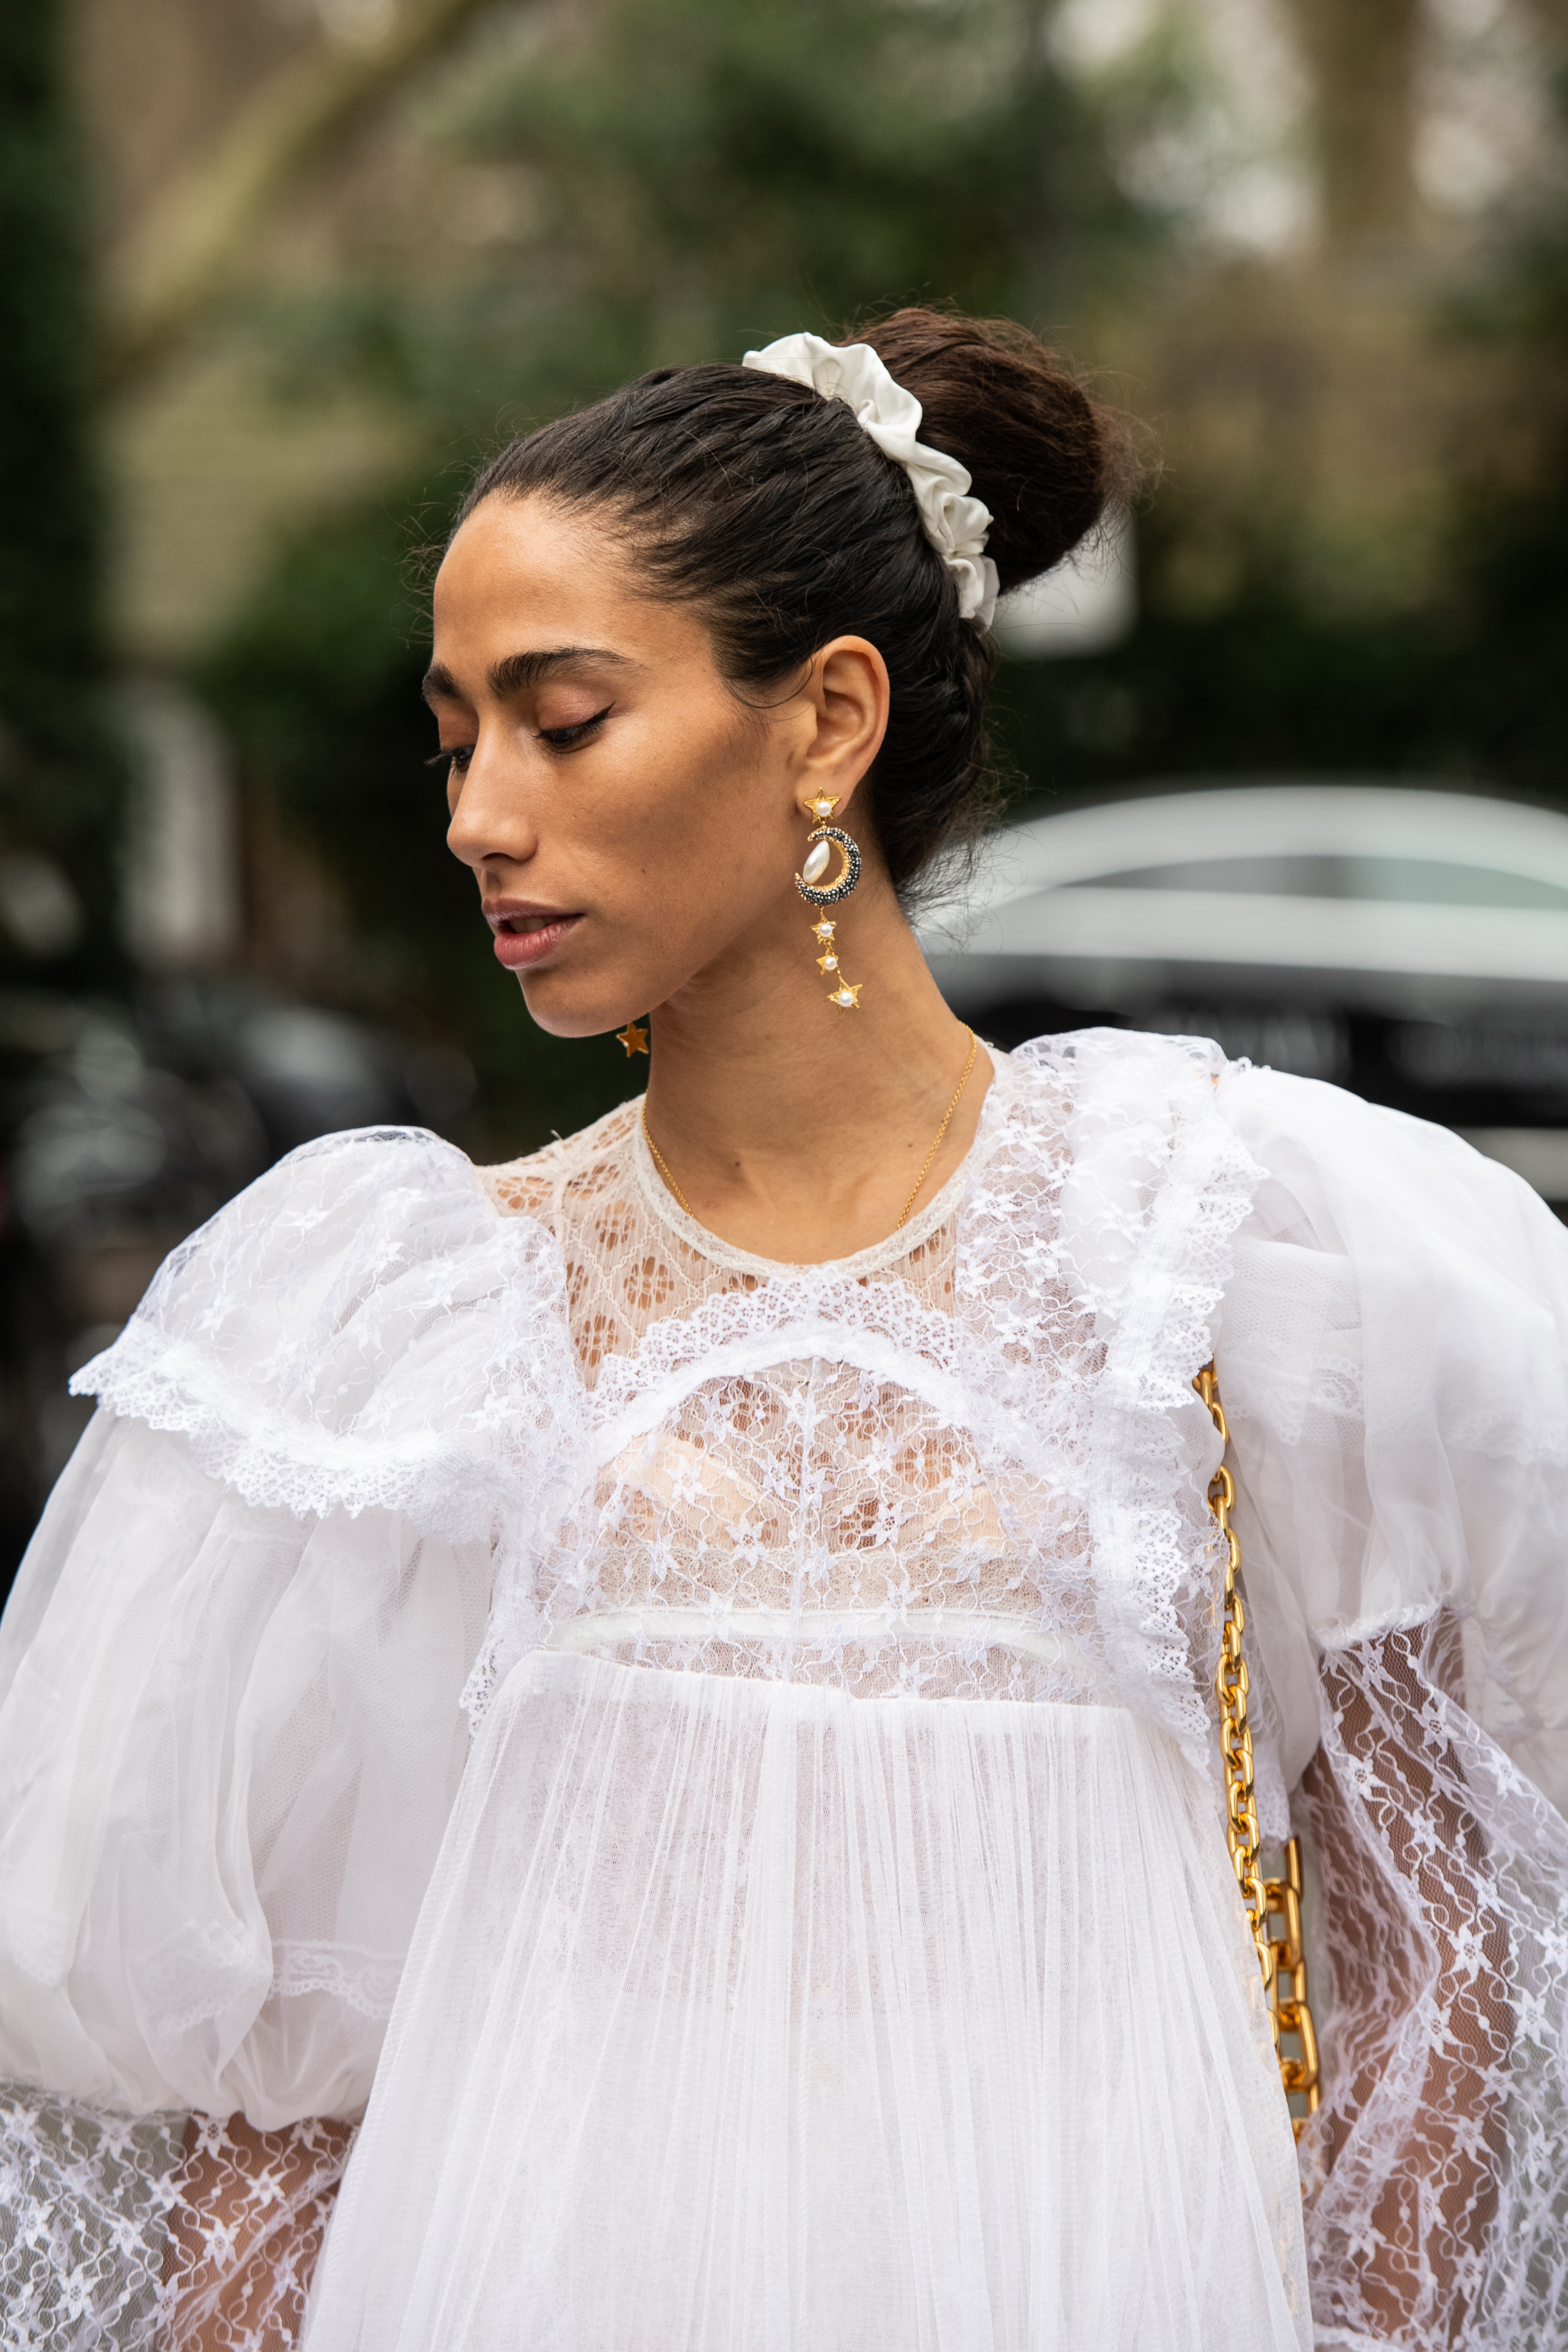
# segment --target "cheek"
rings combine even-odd
[[[607,838],[633,853],[639,869],[664,887],[681,887],[705,898],[745,883],[746,877],[764,875],[789,855],[788,806],[772,780],[766,741],[727,708],[720,721],[683,730],[676,744],[665,739],[650,743],[644,761],[632,757],[632,773],[622,772],[625,796],[617,811],[607,811]]]

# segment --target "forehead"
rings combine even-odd
[[[443,561],[434,585],[434,615],[437,656],[450,665],[453,646],[470,643],[486,662],[517,643],[605,646],[633,658],[706,654],[708,636],[690,607],[651,592],[610,509],[570,508],[537,496],[515,500],[495,493],[481,502],[458,528]]]
[[[631,595],[633,563],[630,551],[612,529],[609,512],[574,508],[533,496],[520,500],[492,493],[460,524],[443,559],[435,582],[436,608],[497,593],[511,597],[584,593]]]

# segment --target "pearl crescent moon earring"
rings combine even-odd
[[[804,804],[804,813],[815,821],[808,837],[808,854],[794,879],[801,898],[819,910],[819,919],[812,927],[812,936],[822,950],[816,961],[829,985],[829,1001],[842,1010],[858,1009],[862,983],[850,983],[843,975],[836,946],[836,923],[828,918],[825,910],[844,901],[858,886],[862,862],[858,845],[847,833],[829,823],[839,803],[823,793]],[[834,879],[825,882],[836,846],[842,861]]]

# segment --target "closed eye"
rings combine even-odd
[[[593,730],[599,728],[613,708],[612,703],[582,721],[565,727],[540,730],[538,738],[556,751],[570,751],[585,740]]]
[[[538,730],[538,739],[556,751],[569,752],[585,741],[610,714],[614,707],[612,703],[584,720],[562,727]],[[424,764],[432,768],[445,767],[460,775],[465,773],[476,747],[471,743],[440,750],[425,760]]]

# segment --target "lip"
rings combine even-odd
[[[507,970],[517,971],[536,968],[549,959],[566,940],[581,919],[580,915],[520,902],[496,901],[483,909],[493,932],[496,957]],[[516,930],[507,927],[515,923],[528,926]]]

